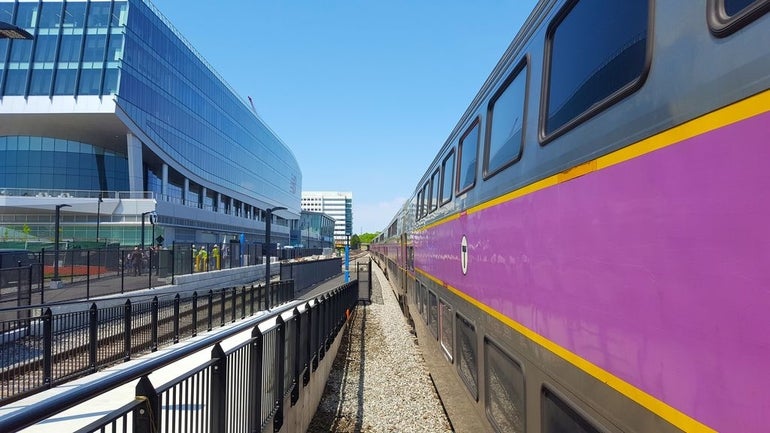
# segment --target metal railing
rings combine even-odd
[[[106,366],[130,359],[139,354],[155,351],[159,348],[236,321],[294,299],[293,280],[272,282],[268,291],[265,285],[236,287],[209,291],[200,295],[196,292],[179,293],[160,298],[156,296],[140,302],[125,301],[122,305],[100,308],[92,304],[89,310],[54,314],[49,307],[40,312],[41,306],[0,310],[0,316],[15,316],[19,318],[0,320],[0,405],[96,371]]]
[[[169,249],[155,248],[136,249],[132,248],[68,249],[59,251],[58,266],[55,266],[55,252],[51,247],[32,254],[34,263],[0,270],[0,308],[20,307],[74,299],[89,299],[93,297],[121,293],[173,284],[176,276],[257,265],[264,262],[262,243],[242,244],[235,242],[230,244],[207,244],[173,243]],[[319,273],[293,272],[294,267],[317,267],[322,265],[311,262],[281,263],[281,279],[292,279],[294,274],[303,287],[318,282]],[[279,259],[290,252],[295,255],[310,254],[317,251],[309,249],[279,250]],[[63,287],[55,289],[50,288],[54,274],[58,274]],[[328,273],[320,268],[324,277]]]
[[[140,365],[119,371],[100,381],[62,392],[52,398],[26,408],[25,413],[0,419],[0,431],[14,431],[34,424],[118,386],[140,378],[136,388],[136,398],[78,431],[82,433],[93,432],[121,432],[196,431],[217,433],[234,432],[280,431],[288,414],[285,402],[293,406],[299,399],[302,388],[307,385],[347,319],[349,311],[356,305],[358,292],[357,281],[353,281],[311,300],[281,308],[256,320],[248,321],[248,326],[235,326],[227,332],[191,343],[182,349],[155,357]],[[213,346],[210,360],[157,387],[146,376],[158,368],[168,365],[204,348]],[[220,341],[251,328],[251,337],[227,352],[222,349]]]

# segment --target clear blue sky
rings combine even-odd
[[[244,99],[250,95],[261,118],[292,149],[301,167],[303,190],[344,191],[353,192],[353,233],[381,232],[404,201],[411,195],[418,181],[524,22],[537,0],[441,1],[411,0],[291,0],[154,0],[155,5]]]

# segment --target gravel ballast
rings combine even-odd
[[[401,311],[389,284],[380,269],[372,265],[372,303],[368,305],[359,305],[352,314],[336,357],[320,404],[308,430],[314,432],[451,432],[452,428],[441,404],[413,333]]]

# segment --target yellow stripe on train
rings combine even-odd
[[[441,286],[445,287],[456,295],[515,330],[537,344],[553,353],[593,377],[609,386],[667,421],[683,431],[696,431],[706,433],[717,433],[711,428],[651,395],[596,365],[497,311],[440,280],[435,278],[424,271],[416,268],[415,271]]]
[[[471,214],[501,204],[589,173],[607,168],[697,136],[746,119],[770,111],[770,90],[768,90],[682,124],[608,154],[543,179],[494,199],[467,209],[466,213]],[[421,231],[440,225],[458,218],[460,214],[454,214],[417,229]]]

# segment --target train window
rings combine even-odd
[[[770,10],[770,0],[709,0],[709,23],[712,33],[719,37],[725,37],[742,28],[766,13]]]
[[[421,217],[427,216],[430,202],[430,182],[426,182],[423,187],[422,192],[422,196]]]
[[[488,108],[487,137],[484,155],[484,176],[488,177],[517,161],[521,157],[523,142],[524,106],[525,107],[527,73],[525,59],[515,70],[493,97]]]
[[[559,433],[563,432],[582,433],[600,433],[601,431],[594,426],[588,420],[569,405],[569,404],[546,387],[543,387],[541,393],[541,431],[544,433]]]
[[[448,202],[452,199],[452,187],[454,179],[455,165],[455,154],[453,149],[444,159],[442,163],[441,199],[440,202],[442,205]]]
[[[435,337],[438,338],[438,312],[437,295],[430,290],[428,293],[428,320],[429,328]]]
[[[438,167],[434,172],[431,178],[430,185],[431,183],[430,204],[430,213],[436,210],[438,206],[439,200],[440,175]]]
[[[639,88],[643,82],[649,67],[648,33],[650,1],[639,1],[572,0],[558,15],[549,27],[547,34],[547,64],[545,71],[547,75],[543,81],[543,114],[541,118],[541,133],[544,143],[582,122]]]
[[[478,400],[478,383],[477,360],[476,333],[474,325],[460,314],[456,314],[457,345],[458,350],[457,355],[457,363],[458,372],[463,381],[475,400]]]
[[[521,366],[494,343],[485,339],[486,384],[485,388],[486,396],[486,412],[489,419],[498,432],[524,432],[526,415],[525,407],[524,376]]]
[[[481,121],[477,118],[462,137],[460,140],[458,148],[458,168],[457,185],[456,189],[458,195],[472,188],[475,183],[476,175],[476,169],[477,153],[479,138],[479,125]]]
[[[416,220],[419,220],[422,216],[421,212],[422,206],[422,199],[423,201],[422,191],[418,191],[417,196],[416,216]]]
[[[453,329],[453,311],[451,306],[442,299],[439,303],[440,333],[440,343],[445,354],[450,362],[453,360],[453,348],[454,344]]]

